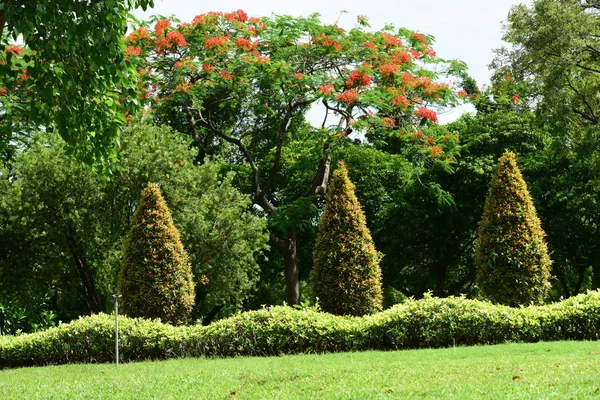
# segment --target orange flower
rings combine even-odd
[[[398,38],[389,34],[384,32],[385,33],[381,33],[381,35],[385,43],[389,46],[400,46],[402,45],[402,41]]]
[[[423,34],[415,32],[413,32],[411,36],[415,39],[422,43],[423,45],[427,45],[427,42],[425,37]]]
[[[410,105],[410,101],[405,97],[400,95],[391,100],[391,104],[396,106],[400,106],[401,105],[405,108],[409,106]]]
[[[157,36],[162,36],[167,28],[171,26],[171,22],[165,19],[158,21],[155,26],[155,32]]]
[[[168,32],[166,36],[166,38],[169,42],[179,46],[183,47],[187,46],[186,40],[180,31],[174,30],[175,31]]]
[[[9,52],[14,53],[11,55],[16,56],[21,55],[25,52],[24,51],[21,47],[14,45],[13,45],[6,47],[6,49],[7,54]]]
[[[318,91],[323,93],[325,94],[329,94],[333,92],[334,90],[334,86],[331,84],[327,84],[329,85],[321,86]]]
[[[351,89],[343,92],[337,96],[337,99],[342,102],[347,103],[345,104],[351,105],[358,99],[359,95],[359,94],[355,89]]]
[[[438,123],[437,115],[435,111],[428,109],[424,107],[421,107],[415,111],[415,116],[422,118],[427,119],[435,123]]]
[[[221,46],[229,42],[230,37],[228,36],[222,36],[218,37],[210,37],[206,39],[205,46],[209,50],[215,47]]]
[[[236,40],[235,45],[237,48],[247,50],[245,51],[249,51],[251,50],[253,46],[250,40],[241,37]]]

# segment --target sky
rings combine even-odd
[[[476,79],[479,85],[489,83],[490,73],[488,66],[493,58],[493,50],[502,46],[502,23],[506,18],[511,7],[520,3],[530,4],[531,0],[415,0],[411,1],[399,0],[347,0],[343,1],[319,0],[298,0],[294,1],[276,0],[243,1],[235,0],[155,0],[155,7],[145,12],[139,10],[134,13],[138,19],[155,14],[167,16],[175,14],[182,22],[190,22],[196,15],[210,11],[231,11],[242,9],[250,16],[268,16],[272,14],[282,14],[296,16],[305,16],[317,12],[324,23],[336,23],[345,29],[354,28],[358,14],[367,16],[372,29],[377,30],[388,24],[430,34],[435,37],[434,48],[438,56],[447,59],[459,59],[468,65],[470,74]],[[468,106],[443,113],[440,117],[440,123],[448,122],[457,118],[465,111],[469,111]]]

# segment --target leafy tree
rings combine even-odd
[[[102,181],[91,168],[67,156],[66,144],[53,134],[39,133],[29,150],[20,153],[10,162],[11,168],[0,171],[0,272],[0,304],[11,309],[25,309],[28,316],[50,309],[63,321],[97,310],[110,311],[112,295],[115,291],[124,238],[131,225],[132,215],[139,202],[139,193],[149,180],[160,183],[189,255],[195,277],[207,276],[210,282],[206,285],[199,285],[193,318],[206,318],[213,310],[225,315],[239,310],[252,293],[259,278],[258,262],[266,245],[264,221],[249,212],[250,199],[232,187],[233,174],[224,172],[222,163],[210,161],[198,167],[193,164],[194,154],[183,137],[174,135],[171,129],[154,127],[140,123],[133,123],[123,131],[118,163],[114,164],[114,173],[108,182]],[[90,307],[96,291],[100,299],[99,306]],[[86,282],[95,283],[89,290],[85,289]],[[73,241],[77,246],[66,246]]]
[[[332,153],[337,144],[349,141],[348,136],[355,130],[363,132],[372,143],[393,142],[396,147],[418,147],[431,159],[442,165],[453,153],[453,149],[427,133],[427,126],[438,122],[433,106],[453,104],[455,97],[452,85],[435,81],[439,74],[463,70],[465,66],[457,62],[447,63],[437,58],[431,47],[432,38],[422,34],[389,26],[377,32],[368,32],[366,18],[359,17],[359,26],[347,32],[337,26],[321,24],[316,14],[306,18],[275,16],[268,18],[249,18],[244,11],[229,13],[210,13],[197,16],[192,22],[179,24],[173,19],[159,19],[152,29],[145,24],[128,36],[130,57],[138,62],[141,95],[154,109],[156,118],[191,136],[200,162],[207,155],[218,152],[234,164],[243,166],[254,201],[270,218],[270,243],[283,257],[288,303],[299,303],[298,235],[301,225],[313,219],[315,197],[326,193]],[[284,198],[278,196],[285,164],[300,159],[310,160],[308,173],[295,189],[295,198]],[[324,116],[321,126],[314,128],[305,123],[304,117],[312,105],[321,105]],[[296,139],[302,146],[287,147]]]
[[[122,304],[124,313],[131,317],[160,318],[164,323],[181,324],[189,321],[194,301],[194,286],[191,269],[187,255],[180,240],[179,232],[173,223],[170,211],[158,187],[150,184],[142,192],[140,203],[136,209],[131,229],[125,243],[119,285],[123,298]]]
[[[497,50],[498,55],[493,65],[499,74],[511,73],[512,79],[532,84],[533,94],[540,96],[539,108],[552,115],[553,123],[563,125],[573,118],[583,125],[598,125],[599,104],[596,94],[600,84],[599,76],[600,66],[598,56],[600,49],[600,41],[596,34],[600,7],[595,1],[563,0],[535,0],[531,6],[521,4],[512,8],[507,20],[504,40],[513,46]]]
[[[548,281],[551,262],[548,254],[543,232],[525,182],[517,166],[515,153],[506,152],[499,160],[497,169],[492,179],[479,229],[475,259],[477,267],[477,279],[482,295],[491,301],[512,306],[541,303],[549,285]]]
[[[599,240],[597,209],[600,165],[600,138],[598,129],[600,109],[597,93],[600,87],[599,40],[597,35],[600,7],[596,1],[556,0],[536,0],[530,6],[520,5],[513,8],[508,17],[504,39],[509,45],[499,50],[493,64],[497,81],[508,81],[520,87],[520,94],[538,114],[537,124],[549,134],[550,141],[542,153],[531,159],[531,190],[539,205],[538,209],[548,236],[548,243],[554,259],[553,272],[562,296],[569,296],[583,289],[586,280],[593,271],[592,287],[600,287],[600,271],[595,243]]]
[[[135,93],[132,79],[135,75],[135,70],[124,55],[125,48],[123,37],[127,27],[127,20],[130,8],[153,6],[153,0],[120,0],[86,1],[55,0],[42,2],[30,0],[2,0],[0,4],[0,129],[0,150],[15,140],[33,133],[40,127],[47,129],[56,127],[65,141],[72,145],[72,150],[88,161],[104,162],[114,152],[110,150],[125,119],[125,111],[134,106]],[[25,48],[8,43],[10,38],[23,40]]]
[[[259,278],[259,262],[268,240],[265,231],[265,220],[250,213],[250,197],[233,188],[234,172],[226,173],[222,162],[208,160],[201,166],[194,165],[194,151],[189,148],[186,138],[165,127],[156,127],[143,123],[132,123],[123,133],[122,144],[113,177],[106,186],[108,214],[115,216],[111,229],[117,236],[114,241],[121,240],[129,226],[133,210],[138,203],[139,191],[149,182],[160,182],[162,191],[172,213],[175,224],[181,233],[181,238],[190,260],[195,277],[207,276],[208,284],[196,285],[196,304],[194,310],[194,318],[204,318],[219,311],[223,315],[238,311],[254,290]],[[113,260],[117,259],[120,253],[116,252]]]
[[[320,304],[324,311],[342,315],[361,315],[373,313],[382,310],[381,272],[379,265],[381,254],[376,251],[363,212],[354,192],[354,185],[350,180],[344,163],[340,162],[334,173],[326,198],[326,206],[320,222],[314,253],[314,267],[312,271],[312,283],[314,295],[318,297]]]
[[[91,312],[99,312],[105,309],[105,298],[99,287],[104,287],[108,278],[105,274],[106,270],[100,261],[103,253],[109,248],[106,238],[102,233],[102,219],[101,204],[103,197],[97,175],[88,167],[68,158],[56,136],[49,134],[39,134],[29,151],[18,154],[11,166],[11,170],[5,170],[2,176],[5,187],[0,202],[2,221],[0,225],[0,244],[4,255],[0,262],[3,292],[12,294],[9,298],[26,309],[38,309],[41,304],[65,311],[58,316],[67,319]]]

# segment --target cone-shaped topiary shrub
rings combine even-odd
[[[357,316],[377,312],[382,309],[381,271],[379,266],[380,254],[375,248],[367,226],[365,216],[355,195],[355,186],[350,180],[344,163],[340,162],[332,177],[326,198],[326,206],[321,219],[313,256],[314,264],[311,277],[314,293],[319,299],[320,305],[324,311],[340,315],[353,315]]]
[[[497,169],[492,179],[479,228],[475,259],[477,270],[477,280],[483,297],[497,303],[512,306],[540,304],[549,285],[548,280],[551,261],[548,254],[543,231],[526,184],[517,165],[515,153],[508,152],[500,157]]]
[[[194,301],[194,287],[191,268],[178,231],[174,225],[170,212],[159,188],[154,185],[148,185],[142,192],[141,199],[133,217],[131,229],[125,241],[124,253],[120,276],[120,292],[122,296],[122,309],[124,314],[131,317],[160,318],[164,323],[181,324],[188,322]]]

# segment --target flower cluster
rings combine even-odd
[[[465,98],[469,95],[468,94],[464,89],[459,89],[457,93],[457,97],[464,99]]]
[[[135,43],[141,40],[148,39],[149,37],[149,33],[147,28],[143,27],[139,28],[130,34],[125,38],[128,42]]]
[[[251,41],[245,38],[241,37],[240,37],[236,40],[235,45],[238,49],[242,49],[246,51],[250,51],[253,49],[253,45]]]
[[[413,38],[425,45],[426,47],[427,43],[425,36],[423,34],[415,32],[413,32],[411,36]]]
[[[392,99],[390,103],[395,106],[401,106],[404,108],[408,107],[410,105],[410,101],[404,96],[400,95]]]
[[[360,70],[355,70],[350,73],[349,77],[346,82],[346,86],[350,88],[352,87],[361,86],[368,86],[371,82],[371,78],[370,76],[365,74]]]
[[[438,123],[438,120],[436,112],[432,110],[428,109],[424,107],[419,107],[415,112],[415,116],[422,118],[427,119],[435,123]]]
[[[6,52],[9,53],[9,52],[12,53],[13,56],[18,56],[23,54],[24,52],[24,50],[20,47],[15,45],[11,45],[11,46],[6,47]]]
[[[349,105],[351,105],[358,99],[359,95],[358,91],[354,89],[350,89],[343,92],[338,95],[337,98],[340,101]]]
[[[411,60],[411,56],[408,52],[397,50],[392,56],[392,63],[397,64],[401,64],[407,62]]]
[[[230,13],[226,13],[224,14],[224,18],[231,22],[238,22],[236,21],[243,22],[247,22],[248,20],[248,16],[246,12],[240,9],[240,10],[235,11]]]
[[[167,28],[171,26],[171,22],[168,20],[165,19],[158,21],[155,26],[155,32],[157,36],[162,36]]]
[[[139,56],[142,50],[140,47],[132,46],[127,46],[126,48],[125,55],[125,56],[128,60],[131,55],[138,56]]]
[[[377,50],[377,48],[375,44],[369,41],[365,41],[363,44],[363,46],[369,48],[373,50]]]
[[[381,35],[385,44],[390,47],[393,46],[400,46],[402,45],[402,41],[398,38],[387,33],[383,32]]]
[[[443,148],[440,146],[434,146],[430,148],[431,156],[431,157],[435,159],[439,158],[443,151]]]
[[[334,91],[334,87],[332,84],[328,84],[328,85],[321,86],[318,91],[324,94],[330,94]]]
[[[215,47],[219,47],[225,45],[223,44],[229,43],[230,37],[228,36],[221,36],[217,37],[210,37],[206,39],[205,44],[206,49],[210,50],[211,49]]]
[[[186,40],[181,32],[177,30],[173,30],[175,31],[168,32],[166,36],[166,39],[172,44],[183,47],[187,46]]]
[[[384,64],[379,67],[380,71],[384,77],[388,78],[393,75],[398,71],[398,65],[394,64]]]

